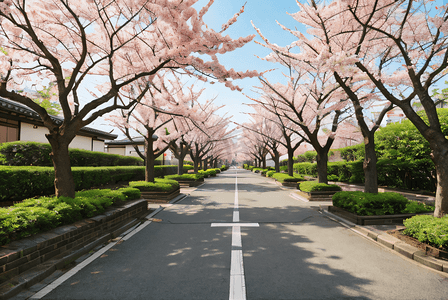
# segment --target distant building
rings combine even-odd
[[[44,134],[48,134],[48,130],[43,124],[38,114],[33,110],[16,102],[0,98],[0,143],[18,141],[32,141],[34,142],[49,143]],[[117,138],[117,135],[109,133],[88,127],[84,127],[79,131],[77,135],[71,143],[69,147],[82,149],[86,150],[104,152],[105,140],[113,140]],[[50,116],[55,122],[61,124],[63,119],[57,116]]]
[[[144,146],[145,142],[143,137],[136,137],[131,140],[129,139],[113,140],[105,142],[106,148],[106,152],[114,154],[119,154],[119,155],[139,157],[137,152],[133,146],[138,146],[139,151],[144,154],[145,152]],[[164,165],[174,164],[177,163],[171,151],[167,150],[164,155],[158,158],[158,160],[161,160]],[[153,134],[153,139],[157,141],[157,136]]]
[[[402,122],[400,121],[406,118],[406,117],[403,111],[398,107],[396,107],[394,108],[388,112],[387,113],[387,118],[386,120],[387,124],[399,122]]]

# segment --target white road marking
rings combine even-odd
[[[246,292],[244,272],[243,259],[242,244],[241,231],[241,227],[259,227],[259,223],[238,223],[240,222],[238,206],[238,193],[237,172],[236,170],[235,193],[234,207],[233,218],[233,223],[212,223],[210,227],[232,227],[232,241],[231,260],[230,279],[230,283],[229,300],[246,300]]]
[[[120,239],[111,243],[104,247],[99,250],[85,260],[80,263],[65,273],[60,277],[32,296],[28,299],[40,299],[44,297],[68,279],[74,275],[89,264],[102,255],[119,242],[123,240],[127,240],[135,234],[151,223],[151,221],[145,221],[145,222]]]
[[[211,227],[259,227],[259,223],[211,223]]]

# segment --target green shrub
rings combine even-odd
[[[330,184],[320,183],[316,181],[307,181],[300,183],[299,188],[302,191],[306,192],[325,191],[341,191],[341,187],[338,187],[340,186],[334,184]]]
[[[332,174],[331,175],[327,175],[327,180],[330,181],[337,181],[339,180],[339,176]]]
[[[266,177],[271,177],[277,172],[274,170],[270,171],[267,171],[266,173]]]
[[[303,162],[301,163],[297,163],[293,165],[293,167],[294,171],[300,174],[303,174],[313,176],[317,176],[317,164],[315,163],[307,162]]]
[[[205,177],[204,176],[203,174],[185,174],[181,175],[168,175],[163,178],[168,179],[179,181],[179,180],[186,181],[196,181],[201,180]]]
[[[141,198],[141,193],[139,189],[130,187],[125,187],[127,188],[121,188],[117,190],[122,193],[126,196],[126,200],[132,200]]]
[[[0,166],[0,201],[18,201],[32,197],[50,195],[54,194],[54,169],[49,167],[20,167]],[[144,179],[145,168],[137,166],[124,166],[120,167],[73,167],[72,171],[75,183],[76,190],[83,190],[101,186],[107,184],[114,184],[121,181],[132,181]],[[155,173],[158,178],[163,176],[177,173],[177,166],[155,166]]]
[[[296,182],[303,181],[304,179],[301,175],[297,174],[294,174],[294,176],[289,176],[288,174],[284,173],[274,173],[272,176],[272,178],[276,179],[277,181],[282,183],[285,182]]]
[[[405,210],[402,211],[402,213],[418,213],[433,212],[434,210],[434,206],[426,205],[422,203],[420,203],[416,201],[409,201],[407,205],[406,206]]]
[[[19,166],[53,166],[51,158],[50,159],[51,148],[50,144],[46,143],[29,142],[15,141],[16,142],[2,143],[0,146],[0,165]],[[71,148],[69,151],[71,166],[143,166],[143,162],[142,158],[125,156],[114,154]]]
[[[354,161],[363,160],[365,156],[365,147],[364,143],[363,143],[343,148],[337,149],[340,153],[342,158],[346,161]]]
[[[164,179],[156,178],[154,183],[150,182],[142,181],[135,181],[129,182],[129,186],[135,188],[139,189],[141,191],[164,192],[168,192],[179,188],[179,184],[177,181],[169,179]]]
[[[140,198],[140,191],[129,188],[124,188],[119,190],[93,190],[77,192],[74,199],[66,197],[44,197],[33,199],[27,199],[22,202],[6,208],[0,208],[0,245],[6,244],[12,241],[54,228],[60,225],[70,224],[83,218],[91,217],[103,212],[109,206],[115,203]]]
[[[287,172],[288,172],[288,166],[281,166],[279,167],[280,171]]]
[[[426,215],[422,215],[420,216],[415,216],[411,218],[404,221],[404,224],[406,228],[403,232],[404,234],[409,235],[416,238],[421,242],[429,243],[437,247],[448,247],[448,215],[441,218],[435,218],[434,216]]]
[[[349,211],[361,216],[380,215],[388,215],[406,213],[415,213],[433,211],[433,207],[413,203],[400,194],[399,193],[389,192],[375,194],[359,192],[352,192],[345,191],[336,193],[333,197],[333,205]]]
[[[202,174],[204,177],[211,176],[211,177],[216,176],[217,173],[215,169],[209,169],[205,171],[203,170],[198,170],[199,174]]]

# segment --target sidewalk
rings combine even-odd
[[[339,223],[345,227],[358,234],[392,250],[408,258],[438,271],[448,273],[448,261],[443,259],[439,259],[431,256],[427,256],[425,251],[410,245],[399,239],[388,234],[386,231],[404,229],[405,227],[399,224],[381,225],[357,225],[347,220],[328,211],[328,207],[332,205],[332,202],[328,201],[309,201],[296,193],[291,192],[290,196],[298,200],[305,202],[311,207],[318,207],[318,211],[332,220]],[[426,201],[418,199],[428,204],[434,201],[434,197],[415,194],[408,192],[399,192],[410,200],[414,200],[415,198],[424,197]],[[364,186],[351,185],[345,184],[344,183],[343,190],[358,190],[362,191]],[[398,191],[387,189],[381,189],[384,191]]]

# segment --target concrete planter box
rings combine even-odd
[[[141,191],[141,197],[151,203],[167,203],[176,197],[180,194],[180,190],[178,187],[178,189],[167,192],[157,192],[145,191]]]
[[[25,289],[41,281],[58,269],[62,269],[69,263],[88,252],[92,249],[114,238],[140,222],[138,218],[148,212],[147,202],[141,199],[127,202],[119,206],[110,206],[103,214],[90,218],[78,221],[69,225],[64,225],[45,232],[39,233],[29,237],[15,241],[0,247],[0,299],[8,299]]]
[[[291,187],[297,188],[299,183],[300,182],[282,182],[281,184],[282,186]]]
[[[339,191],[321,191],[307,192],[299,191],[299,194],[310,201],[332,201],[332,196]]]
[[[333,206],[329,206],[328,211],[358,225],[378,225],[399,224],[403,224],[403,220],[407,219],[416,215],[428,214],[432,214],[434,213],[411,214],[384,215],[376,216],[360,216],[353,213],[345,210],[341,208]]]
[[[201,179],[195,180],[177,180],[178,182],[181,186],[196,187],[204,183],[204,179],[202,177]]]

